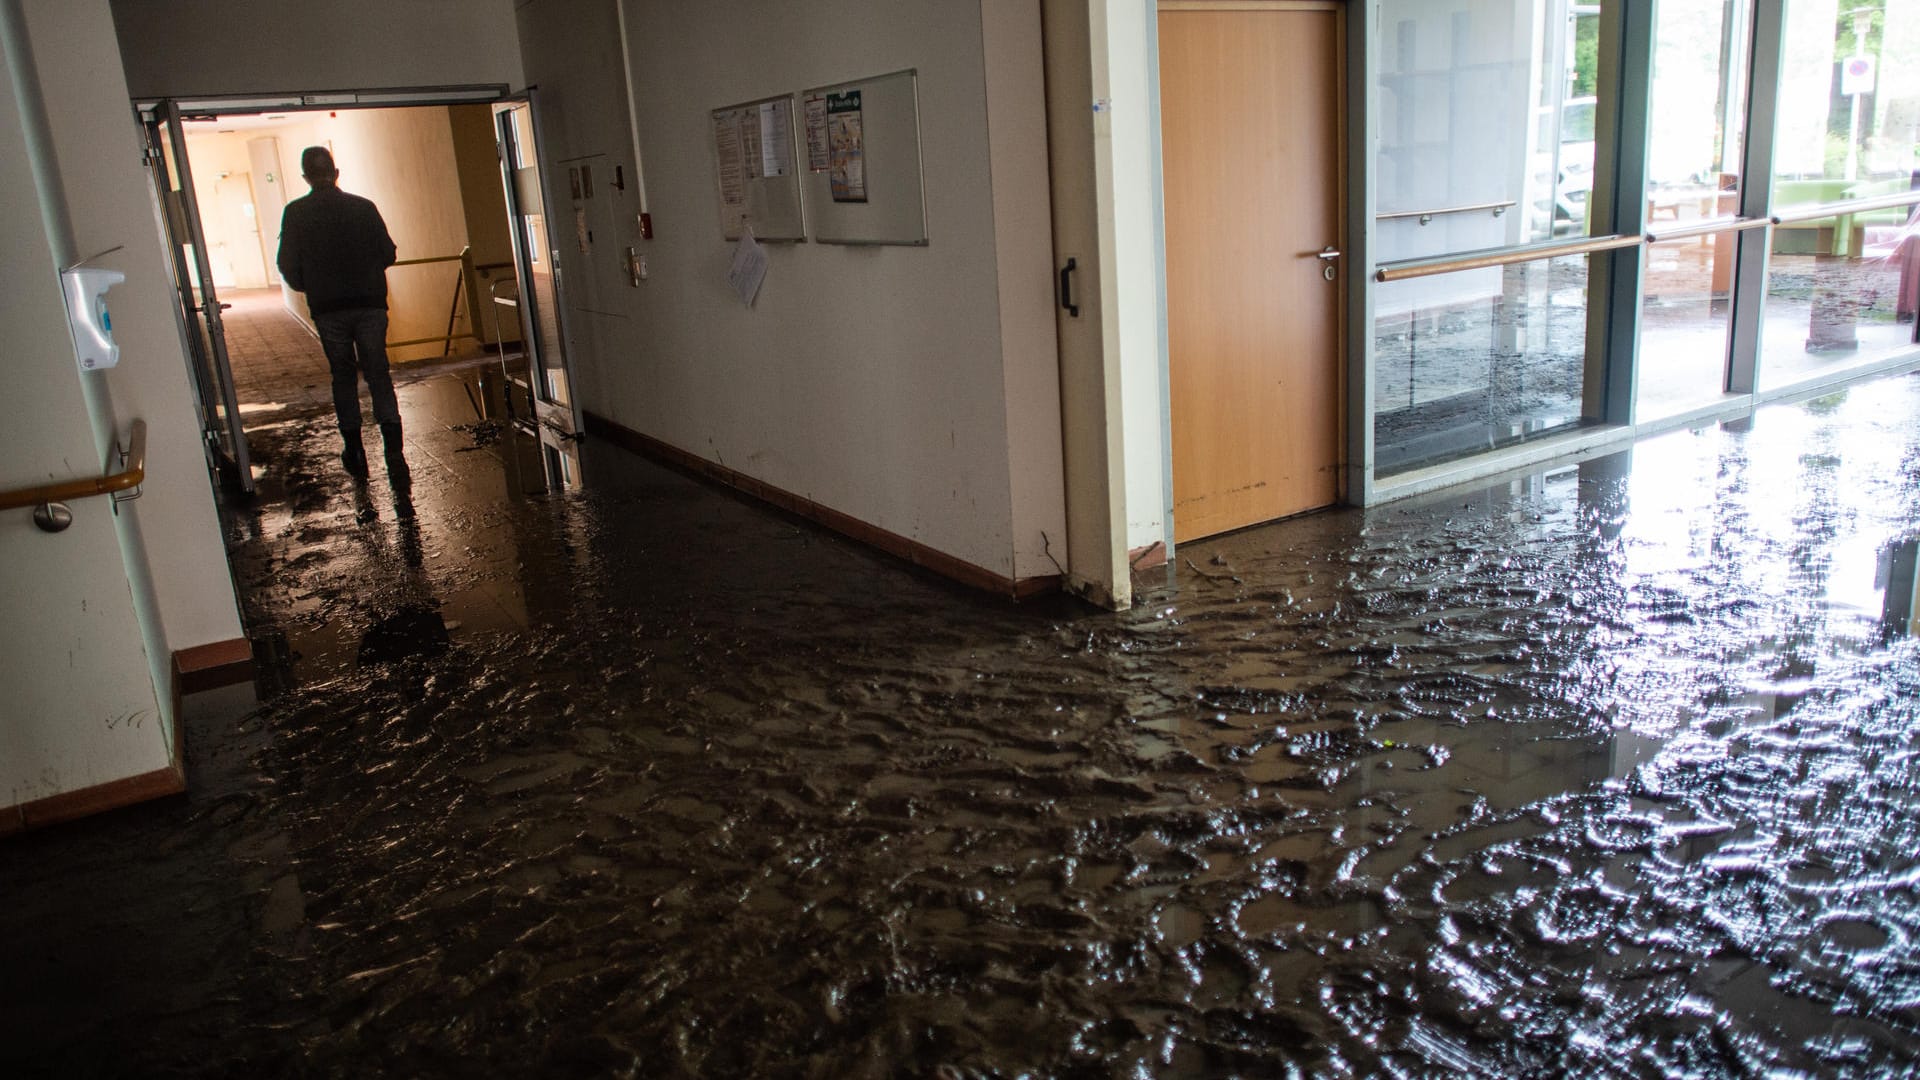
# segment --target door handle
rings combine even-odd
[[[1342,253],[1330,244],[1315,256],[1323,262],[1323,275],[1327,281],[1335,281],[1338,275],[1334,265],[1336,260],[1340,258]]]
[[[1072,291],[1072,276],[1077,268],[1077,258],[1069,258],[1064,266],[1059,272],[1060,303],[1068,312],[1070,317],[1079,318],[1080,310],[1079,305],[1074,301]]]
[[[1342,253],[1330,245],[1316,255],[1317,258],[1331,262],[1333,260],[1341,257]]]

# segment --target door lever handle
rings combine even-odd
[[[1331,246],[1329,246],[1315,256],[1320,259],[1330,261],[1341,257],[1342,253]]]

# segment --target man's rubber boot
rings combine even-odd
[[[403,518],[412,517],[411,488],[411,471],[404,457],[402,441],[402,425],[398,422],[382,422],[380,426],[383,439],[385,460],[390,483],[395,496],[397,514]]]
[[[361,437],[361,428],[341,429],[343,448],[340,457],[345,470],[357,480],[364,481],[369,478],[369,468]]]

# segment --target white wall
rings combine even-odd
[[[585,407],[630,428],[1003,576],[1054,574],[1041,534],[1059,538],[1063,529],[1058,406],[1043,399],[1058,378],[1051,317],[1051,266],[1045,229],[1026,235],[1034,210],[1048,201],[1037,50],[1015,30],[1031,21],[1012,4],[924,0],[878,5],[841,0],[796,5],[740,0],[691,5],[661,0],[629,0],[626,14],[646,189],[657,238],[645,244],[651,276],[642,289],[607,289],[599,303],[629,316],[630,335],[575,361]],[[756,306],[745,309],[723,279],[733,250],[721,237],[708,112],[714,107],[905,69],[918,69],[929,244],[926,248],[770,244],[770,270]],[[565,28],[599,24],[578,12],[585,0],[532,0],[520,9],[528,77],[541,88],[543,116],[599,113],[602,125],[587,133],[572,119],[548,126],[548,157],[625,152],[606,97],[617,80],[588,38],[568,51]]]
[[[73,526],[57,535],[36,530],[26,509],[0,512],[0,706],[0,807],[8,807],[162,769],[172,754],[147,642],[133,587],[140,553],[124,546],[139,536],[129,513],[117,520],[104,497],[72,501]],[[107,445],[93,415],[118,399],[129,417],[153,406],[153,381],[79,373],[59,287],[56,248],[28,162],[48,159],[29,150],[22,107],[36,108],[14,92],[23,71],[9,63],[9,77],[0,81],[0,183],[9,194],[0,211],[0,249],[8,252],[0,309],[7,331],[8,417],[0,427],[0,489],[99,476]],[[105,144],[97,155],[74,146],[68,169],[104,168],[102,199],[125,198],[126,173],[139,174],[123,96],[112,111],[122,126],[120,139],[86,120],[92,101],[75,101],[71,85],[78,74],[118,69],[103,53],[115,48],[103,1],[24,5],[34,21],[28,34],[11,0],[4,34],[40,77],[23,76],[30,94],[47,87],[47,109],[62,135],[98,137]],[[126,234],[123,222],[144,204],[102,209],[97,199],[75,200],[72,216],[81,243],[130,242],[133,248],[112,265],[133,275],[160,268],[157,240]],[[177,492],[166,471],[177,466],[177,426],[170,411],[146,414],[158,435],[149,497],[166,504],[144,521],[152,534],[167,536],[193,500]],[[147,283],[132,281],[110,294],[113,314],[132,320],[122,338],[130,365],[171,364],[182,381],[186,374],[178,353],[154,356]],[[179,625],[195,629],[203,623],[182,611]],[[118,168],[95,160],[117,150]],[[175,560],[155,559],[162,572],[175,570]],[[216,556],[221,554],[217,529],[209,539]],[[231,618],[231,589],[223,594]],[[194,465],[204,490],[205,470]]]
[[[319,0],[309,3],[260,3],[255,0],[113,0],[113,14],[124,47],[127,85],[136,98],[209,96],[252,93],[495,84],[523,86],[511,0]]]
[[[625,359],[646,349],[634,322],[641,310],[623,265],[626,247],[638,244],[642,192],[633,150],[634,143],[618,10],[614,0],[522,0],[518,10],[523,64],[536,91],[535,110],[546,195],[553,212],[548,222],[549,245],[559,250],[565,285],[565,323],[576,393],[586,407],[609,417],[615,414],[597,403],[618,401],[629,390]],[[597,177],[592,198],[572,199],[567,170],[584,164],[593,168]],[[584,214],[593,238],[586,252],[577,243],[576,212]],[[623,172],[624,189],[613,186],[610,175],[616,166]]]
[[[111,292],[115,336],[122,348],[122,363],[102,378],[121,422],[143,417],[149,426],[148,477],[142,498],[124,507],[121,518],[133,530],[139,558],[151,572],[151,598],[167,651],[241,638],[237,605],[200,436],[200,427],[177,317],[168,256],[162,244],[152,183],[141,163],[140,139],[128,106],[128,90],[119,77],[119,51],[106,0],[31,0],[26,7],[77,247],[81,256],[120,247],[94,264],[126,272],[128,280]]]

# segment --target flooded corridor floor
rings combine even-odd
[[[592,442],[579,449],[580,488],[546,493],[537,448],[461,420],[462,384],[442,379],[405,388],[419,518],[396,522],[381,481],[354,498],[320,417],[259,431],[272,499],[234,521],[230,538],[250,630],[266,641],[268,699],[251,714],[189,729],[191,794],[16,838],[1,846],[0,1073],[69,1075],[1226,1076],[1882,1075],[1920,1069],[1920,650],[1912,632],[1920,483],[1920,378],[1906,376],[1490,486],[1377,509],[1328,512],[1184,547],[1170,581],[1128,615],[1095,614],[1064,600],[1020,607],[963,592],[856,546]]]

